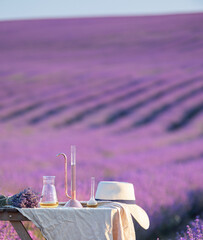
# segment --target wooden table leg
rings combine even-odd
[[[32,240],[32,239],[24,226],[21,221],[10,221],[10,222],[19,236],[21,240]]]

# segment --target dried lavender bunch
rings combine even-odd
[[[183,235],[181,237],[180,233],[177,239],[178,240],[202,240],[203,238],[203,221],[201,220],[197,217],[193,223],[192,221],[192,226],[187,225],[187,232],[181,234]]]
[[[20,208],[33,208],[38,206],[39,198],[39,197],[31,188],[27,188],[25,189],[19,193],[16,194],[10,197],[6,197],[2,195],[0,195],[0,207],[7,205],[9,205]]]

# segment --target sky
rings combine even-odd
[[[196,12],[203,12],[203,0],[99,0],[32,0],[0,0],[0,20],[28,19],[39,18],[58,18],[69,17],[102,16],[112,16],[135,15],[147,15],[162,14]]]

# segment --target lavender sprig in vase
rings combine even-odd
[[[0,195],[0,207],[2,207],[8,205],[15,207],[22,208],[34,208],[38,206],[39,201],[39,197],[31,188],[27,188],[22,191],[12,196],[8,197],[4,196],[5,195]]]

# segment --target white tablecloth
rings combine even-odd
[[[21,213],[33,222],[41,231],[44,237],[48,240],[135,240],[135,235],[134,228],[132,220],[130,213],[127,208],[124,204],[111,203],[104,205],[102,205],[96,208],[84,208],[80,209],[76,208],[66,208],[62,207],[54,208],[46,208],[24,209],[18,209]]]

